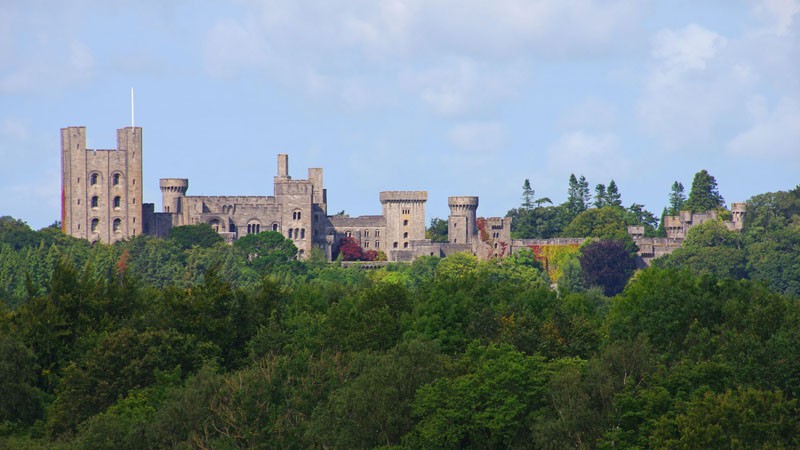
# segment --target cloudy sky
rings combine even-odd
[[[537,195],[564,202],[570,173],[585,175],[592,186],[615,179],[625,205],[640,203],[659,215],[674,179],[689,187],[694,173],[705,168],[717,179],[721,193],[730,204],[762,192],[792,189],[800,179],[800,0],[456,0],[355,0],[351,1],[255,0],[70,0],[0,0],[0,215],[12,215],[39,229],[60,218],[60,127],[86,125],[89,148],[114,148],[117,128],[130,126],[130,87],[136,91],[136,125],[144,128],[145,201],[160,204],[159,177],[189,177],[191,195],[271,195],[277,153],[289,153],[291,176],[305,179],[307,167],[324,167],[330,213],[344,210],[352,215],[380,213],[379,190],[428,190],[428,217],[446,217],[448,195],[479,195],[479,215],[498,216],[519,205],[522,181],[529,177]]]

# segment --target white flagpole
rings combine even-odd
[[[134,122],[134,90],[131,86],[131,127],[133,128],[135,127]]]

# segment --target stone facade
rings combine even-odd
[[[66,234],[93,242],[111,243],[143,233],[142,181],[142,129],[129,127],[117,130],[117,149],[86,149],[86,127],[68,127],[61,130],[62,153],[62,231]]]
[[[329,260],[334,258],[342,239],[352,237],[366,250],[384,251],[389,261],[410,261],[422,255],[443,257],[458,252],[471,252],[481,259],[502,258],[531,245],[575,245],[576,239],[511,240],[511,217],[477,217],[479,198],[475,196],[449,196],[448,243],[434,243],[425,238],[427,191],[386,191],[378,194],[383,214],[354,217],[327,214],[327,192],[323,185],[323,168],[309,168],[306,179],[294,179],[289,175],[288,154],[277,155],[277,173],[273,181],[274,196],[188,196],[189,180],[184,178],[164,178],[159,181],[162,197],[162,212],[156,212],[153,203],[142,203],[142,128],[119,128],[117,148],[110,150],[86,150],[86,131],[84,127],[62,128],[62,229],[64,233],[93,242],[111,243],[141,234],[166,237],[172,227],[207,223],[229,243],[247,235],[268,231],[278,231],[296,245],[299,259],[307,257],[315,246],[322,249]],[[678,215],[664,218],[668,238],[644,238],[643,227],[630,227],[629,232],[639,247],[640,264],[647,265],[654,258],[670,253],[680,246],[691,226],[719,218],[717,212],[695,213],[683,211]],[[733,203],[732,220],[724,223],[732,230],[742,230],[746,211],[745,203]]]

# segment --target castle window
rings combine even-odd
[[[375,232],[375,237],[380,237],[380,230],[376,229]]]
[[[293,217],[292,215],[293,220],[300,220],[301,218],[301,211],[298,210],[293,212]]]
[[[300,230],[297,228],[295,228],[295,239],[300,239]]]
[[[91,220],[91,232],[97,232],[97,229],[99,225],[99,219],[95,218]]]
[[[94,173],[90,175],[90,184],[94,186],[95,185],[97,184],[98,180],[98,174]]]
[[[81,204],[81,200],[79,199],[77,199],[77,204],[80,205]]]
[[[408,238],[408,232],[404,232],[403,234],[403,238],[406,239]]]
[[[403,226],[408,226],[408,220],[404,220],[403,222]]]
[[[345,236],[348,237],[352,237],[352,232],[349,230],[345,232]]]
[[[290,228],[288,234],[289,239],[293,239],[293,229]]]
[[[375,248],[380,248],[380,241],[375,241]]]
[[[98,208],[99,200],[98,196],[95,196],[91,197],[91,204],[90,202],[91,208],[95,209]]]
[[[121,204],[121,198],[120,196],[116,196],[113,200],[113,205],[114,209],[119,209]]]
[[[364,235],[365,237],[369,237],[369,230],[364,230]]]
[[[404,242],[403,248],[408,248],[408,242]]]
[[[278,231],[278,224],[276,223],[275,222],[272,226],[272,231]]]
[[[115,233],[119,233],[121,228],[121,221],[119,218],[115,218],[117,219],[114,219],[112,228]]]
[[[112,176],[112,185],[116,186],[119,185],[120,179],[120,174],[116,173]]]
[[[305,230],[304,228],[300,230],[300,234],[301,238],[300,236],[301,239],[305,239]]]
[[[365,241],[364,244],[364,248],[369,248],[369,241]]]
[[[393,242],[393,248],[398,248],[398,242]]]

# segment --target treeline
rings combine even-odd
[[[677,181],[673,183],[668,198],[669,206],[662,211],[660,218],[647,210],[643,204],[633,203],[625,208],[617,183],[612,179],[608,184],[597,184],[591,191],[589,183],[584,176],[577,177],[573,174],[568,178],[567,199],[564,203],[555,206],[549,197],[536,198],[535,192],[529,179],[523,181],[521,205],[508,211],[507,216],[512,218],[512,237],[520,239],[546,239],[556,237],[607,237],[627,234],[627,226],[642,226],[646,237],[666,237],[663,222],[665,216],[674,215],[683,210],[702,212],[710,210],[720,210],[724,218],[724,199],[719,193],[715,178],[703,169],[694,176],[691,189],[687,198],[683,184]],[[431,238],[440,238],[441,231],[446,232],[446,227],[436,233],[438,223],[432,223]],[[586,227],[587,222],[604,224],[605,230],[593,230]]]
[[[33,232],[22,221],[0,218],[0,429],[1,448],[548,448],[797,448],[800,444],[800,306],[796,299],[800,253],[800,189],[752,197],[749,201],[748,232],[739,236],[710,225],[693,228],[684,250],[631,277],[630,250],[614,239],[591,242],[564,256],[560,271],[545,270],[528,250],[506,259],[480,262],[466,253],[367,270],[327,263],[316,251],[307,261],[295,261],[295,246],[275,232],[266,232],[226,245],[207,226],[179,227],[165,240],[141,237],[114,245],[90,244],[61,235],[55,227]],[[602,222],[587,221],[585,227],[602,230]]]

